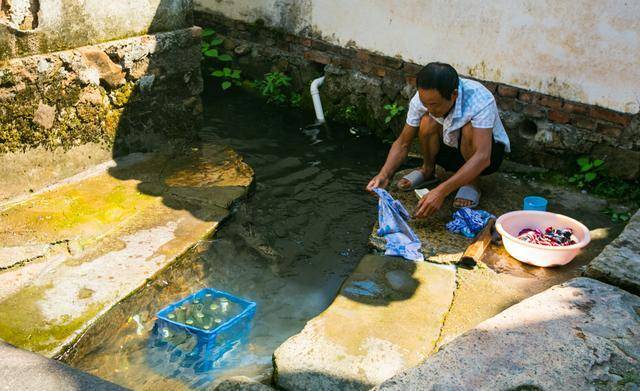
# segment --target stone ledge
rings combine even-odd
[[[553,390],[614,389],[637,389],[639,380],[637,376],[640,371],[640,346],[638,342],[640,323],[637,312],[640,307],[640,298],[617,288],[588,278],[576,278],[529,298],[486,321],[447,345],[420,365],[381,384],[376,390],[497,390],[530,389]]]
[[[322,314],[308,322],[301,333],[290,338],[274,352],[274,379],[278,387],[289,390],[339,389],[344,390],[365,390],[403,370],[419,363],[433,351],[440,335],[443,320],[450,307],[456,285],[454,268],[422,262],[416,263],[399,258],[367,255],[361,261],[357,268],[345,282],[337,298]]]
[[[167,150],[197,137],[196,130],[199,126],[202,108],[199,95],[202,90],[200,67],[200,29],[195,27],[186,29],[125,39],[63,51],[14,59],[0,64],[0,160],[3,185],[0,191],[0,202],[20,194],[27,194],[116,156],[138,151]]]
[[[10,268],[0,272],[0,338],[20,347],[49,356],[59,355],[108,311],[177,259],[201,239],[212,233],[228,214],[232,202],[246,193],[254,174],[235,152],[222,145],[206,144],[177,155],[152,154],[132,163],[108,168],[108,172],[96,173],[36,195],[4,209],[0,215],[0,254],[5,254],[1,264]],[[55,252],[47,245],[65,243]]]
[[[603,251],[588,265],[585,275],[619,287],[640,296],[640,210],[631,219],[621,234],[615,240],[605,247]]]
[[[0,341],[0,376],[3,380],[0,389],[4,391],[23,390],[47,390],[66,391],[85,390],[108,391],[122,391],[127,390],[117,385],[75,369],[55,360],[49,359],[36,354],[19,349],[9,344]]]

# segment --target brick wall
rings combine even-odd
[[[391,122],[397,129],[391,129],[383,123],[385,114],[381,107],[386,103],[397,102],[405,106],[415,91],[415,76],[422,65],[356,48],[336,46],[314,37],[300,36],[264,27],[262,23],[249,24],[214,14],[196,13],[196,24],[213,27],[225,37],[225,48],[233,49],[238,57],[238,64],[248,77],[259,78],[265,72],[277,70],[291,74],[298,88],[305,88],[309,80],[322,72],[328,75],[323,89],[331,92],[321,94],[328,112],[339,110],[340,106],[351,105],[359,108],[366,124],[383,137],[387,137],[403,125],[401,120]],[[640,114],[632,115],[539,93],[504,84],[480,80],[494,95],[513,145],[511,159],[521,162],[574,171],[574,158],[582,154],[605,158],[609,172],[613,175],[625,178],[636,178],[640,176]]]

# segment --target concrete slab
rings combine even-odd
[[[59,354],[99,317],[204,237],[211,233],[227,215],[231,202],[245,194],[252,180],[253,172],[235,152],[223,146],[210,144],[172,156],[158,154],[150,155],[110,168],[106,171],[92,173],[11,205],[0,211],[0,265],[5,268],[0,273],[0,338],[18,346],[50,356]]]
[[[127,389],[75,369],[57,361],[29,352],[19,349],[9,344],[0,341],[0,376],[3,380],[0,385],[0,391],[13,391],[17,390],[32,391],[50,390],[63,391],[88,390],[111,391],[123,391]]]
[[[615,287],[587,278],[576,278],[525,300],[479,325],[446,346],[419,366],[396,376],[380,385],[377,390],[507,390],[524,389],[547,390],[621,389],[637,389],[640,381],[640,345],[637,340],[640,333],[640,319],[637,312],[640,307],[640,298]]]
[[[638,240],[640,237],[640,210],[630,220],[622,233],[601,252],[588,266],[585,275],[612,284],[636,294],[640,294],[640,244]]]
[[[278,348],[274,354],[275,378],[278,387],[291,390],[312,389],[330,389],[353,390],[367,389],[401,371],[422,361],[432,352],[440,335],[443,319],[449,308],[455,287],[455,273],[453,267],[424,263],[416,263],[397,258],[368,255],[363,258],[357,268],[344,284],[339,295],[327,310],[307,324],[301,333],[291,338]]]

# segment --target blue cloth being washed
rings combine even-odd
[[[394,256],[400,256],[406,259],[416,261],[423,261],[424,257],[420,251],[421,243],[419,239],[408,225],[406,221],[410,218],[409,214],[401,203],[393,198],[385,189],[376,188],[372,190],[379,196],[378,211],[378,220],[379,228],[376,233],[386,239],[385,255]]]
[[[453,215],[453,220],[445,225],[450,232],[462,234],[466,237],[471,238],[475,237],[477,233],[485,227],[490,218],[495,218],[495,216],[484,210],[475,210],[465,207],[456,211]]]

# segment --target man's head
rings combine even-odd
[[[432,62],[423,67],[418,74],[416,82],[418,89],[419,97],[423,105],[428,109],[430,113],[437,117],[443,117],[449,112],[455,103],[458,93],[459,78],[457,72],[451,65],[437,62]]]

